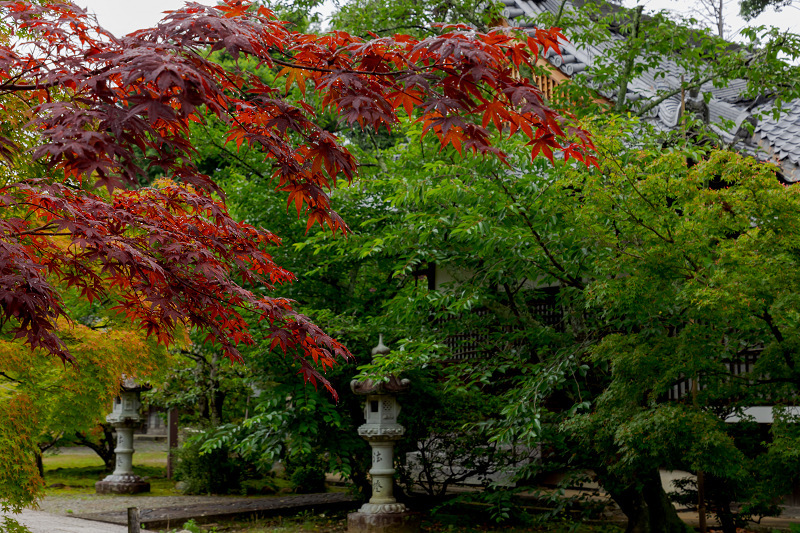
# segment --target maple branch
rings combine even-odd
[[[26,84],[22,85],[14,83],[4,83],[0,84],[0,90],[1,90],[7,93],[12,92],[30,91],[40,89],[45,89],[52,88],[58,86],[61,82],[48,82],[43,84],[39,83],[35,84]]]
[[[661,96],[653,100],[645,106],[637,110],[636,115],[641,117],[667,99],[680,93],[685,90],[699,89],[702,85],[719,77],[733,74],[737,69],[736,63],[724,69],[715,72],[715,75],[710,75],[694,82],[688,84],[683,83],[678,87],[665,93]],[[744,60],[744,65],[749,65],[765,56],[768,52],[767,48],[753,54]],[[779,45],[783,38],[775,42]]]
[[[65,432],[61,430],[61,432],[54,436],[51,435],[51,441],[44,443],[38,443],[37,446],[41,454],[46,451],[52,447],[57,443],[58,443],[63,436]]]
[[[376,154],[375,158],[381,171],[386,171],[387,167],[382,153],[373,134],[372,130],[367,129],[366,132],[372,144]]]
[[[207,127],[203,128],[209,133],[208,139],[210,139],[211,144],[227,155],[232,158],[248,170],[252,172],[268,183],[271,179],[265,175],[258,169],[250,164],[233,152],[228,150],[225,145],[221,145],[215,140],[213,135],[211,135]]]
[[[29,85],[18,85],[16,82],[22,79],[26,73],[32,72],[37,70],[41,70],[44,66],[38,64],[28,68],[22,68],[18,74],[11,76],[1,84],[0,83],[0,88],[7,87],[13,88],[18,87],[22,88],[21,90],[32,90],[38,87],[32,86],[28,89],[23,89]]]
[[[559,24],[562,16],[563,16],[565,5],[567,2],[567,0],[562,0],[559,6],[559,8],[553,23],[553,26],[559,27]]]
[[[761,317],[765,321],[776,340],[780,343],[784,343],[784,336],[780,330],[774,322],[772,317],[768,310],[765,310]]]
[[[0,372],[0,376],[1,376],[11,381],[21,384],[25,383],[24,382],[17,379],[11,377],[4,372]]]
[[[621,203],[616,203],[617,206],[635,222],[635,223],[651,232],[655,235],[660,239],[670,244],[674,244],[674,239],[668,235],[663,235],[656,229],[644,222],[644,220],[638,217],[631,211]],[[666,229],[669,231],[669,228]]]
[[[654,212],[658,211],[657,207],[640,190],[636,185],[635,180],[630,177],[617,158],[613,157],[607,158],[616,166],[618,171],[628,183],[640,199],[646,203]],[[638,218],[630,211],[625,208],[621,202],[613,202],[617,205],[638,224],[653,233],[659,238],[670,244],[675,244],[668,225],[666,229],[666,236],[661,234],[658,230],[647,225],[643,220]]]
[[[299,65],[296,63],[279,60],[274,57],[270,60],[279,65],[291,68],[316,72],[327,73],[342,73],[364,75],[371,75],[387,77],[393,77],[425,71],[434,70],[439,70],[453,74],[457,72],[451,66],[439,63],[433,63],[429,65],[420,66],[416,66],[412,69],[407,69],[387,72],[367,71],[351,69],[335,69],[305,65]],[[281,51],[281,54],[287,57],[292,57],[288,55]]]
[[[44,231],[57,226],[57,225],[51,222],[38,227],[23,231],[18,233],[18,235],[37,235],[42,233],[39,233]]]
[[[19,80],[23,77],[23,73],[21,73],[0,84],[0,89],[6,93],[26,91],[30,91],[40,89],[49,89],[57,87],[64,82],[60,80],[43,83],[28,84],[8,83],[11,81]],[[112,66],[104,66],[104,67],[82,73],[83,79],[87,79],[91,77],[111,70]],[[41,70],[44,66],[40,64],[23,70],[28,71]]]
[[[206,366],[207,362],[204,355],[198,354],[192,351],[183,349],[178,352],[182,355],[193,360],[200,365]]]
[[[325,73],[342,73],[366,75],[376,75],[390,77],[400,76],[400,75],[413,73],[413,70],[406,70],[387,72],[373,72],[350,69],[335,69],[320,67],[316,67],[308,65],[301,65],[294,63],[280,60],[275,58],[270,58],[273,62],[279,65],[294,69]]]
[[[620,77],[619,86],[615,111],[619,113],[623,112],[628,84],[632,75],[633,68],[635,63],[636,55],[632,54],[626,60],[624,66],[624,70]],[[635,8],[633,20],[633,28],[631,40],[635,40],[639,37],[640,21],[644,5],[640,5]]]
[[[36,210],[40,210],[45,211],[49,213],[58,218],[62,218],[61,214],[46,207],[28,202],[17,202],[13,204],[8,204],[3,207],[20,206],[29,206],[34,208],[29,211],[32,213]]]
[[[515,298],[515,290],[514,292],[506,281],[502,285],[508,299],[509,307],[514,315],[518,324],[521,326],[524,326],[520,311],[517,305]]]
[[[782,345],[781,353],[788,368],[793,372],[796,370],[796,366],[791,356],[790,351],[784,344],[784,336],[778,327],[774,322],[773,318],[768,309],[765,309],[763,314],[760,316],[766,323],[775,339]]]

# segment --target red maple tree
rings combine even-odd
[[[25,102],[29,123],[15,132],[0,129],[0,149],[7,184],[0,189],[4,215],[0,220],[0,317],[29,344],[71,360],[54,324],[64,314],[58,286],[76,286],[87,299],[116,297],[119,310],[166,344],[170,342],[178,324],[203,330],[233,359],[240,358],[235,345],[256,343],[244,317],[248,312],[269,323],[270,343],[298,361],[305,379],[330,386],[319,373],[349,352],[304,316],[294,312],[288,299],[260,295],[246,287],[274,287],[294,276],[274,263],[267,249],[280,240],[268,231],[234,220],[226,210],[222,190],[194,166],[188,124],[211,112],[230,125],[229,142],[258,147],[273,165],[276,184],[312,227],[315,223],[346,232],[346,224],[332,209],[327,191],[341,178],[351,180],[357,172],[356,161],[334,135],[315,124],[313,108],[290,97],[290,84],[313,87],[347,123],[390,128],[402,110],[455,149],[505,157],[491,142],[490,126],[510,134],[521,133],[529,138],[533,156],[554,150],[591,164],[591,140],[544,104],[539,89],[516,73],[563,37],[558,30],[538,30],[524,42],[505,29],[482,34],[464,26],[443,27],[441,35],[421,40],[402,35],[365,41],[340,31],[319,36],[297,33],[266,9],[242,0],[226,0],[215,8],[190,2],[154,27],[117,38],[98,26],[83,10],[68,2],[0,1],[4,32],[0,45],[0,107],[6,115],[19,111],[13,102]],[[262,67],[281,69],[287,87],[275,87],[244,71],[226,70],[208,56],[217,50],[256,58]],[[149,167],[159,167],[169,179],[152,186],[138,186]],[[34,160],[42,172],[24,171]]]

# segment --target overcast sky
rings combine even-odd
[[[100,25],[116,35],[123,35],[138,29],[154,26],[163,16],[163,11],[178,9],[185,4],[185,0],[72,0],[78,5],[96,14]],[[216,4],[216,1],[210,1],[198,0],[198,3],[209,5]]]
[[[163,17],[163,11],[179,8],[184,5],[184,0],[75,0],[77,4],[96,14],[101,25],[116,35],[126,34],[136,29],[152,26]],[[753,22],[758,24],[774,25],[782,29],[800,32],[800,2],[795,1],[795,5],[787,7],[778,13],[770,9]],[[685,13],[691,10],[693,4],[692,0],[639,0],[647,10],[668,9]],[[729,0],[728,9],[731,15],[729,25],[734,33],[746,23],[734,15],[738,12],[738,0]],[[632,6],[637,5],[637,0],[624,0],[625,5]],[[215,0],[194,0],[209,5],[215,4]],[[329,11],[333,8],[329,7],[324,11]]]
[[[725,0],[724,8],[726,23],[734,39],[736,34],[746,25],[756,25],[775,26],[782,29],[800,33],[800,2],[795,0],[794,4],[783,8],[780,12],[770,8],[753,20],[746,22],[738,16],[739,9],[738,0]],[[633,7],[642,3],[645,7],[645,11],[652,11],[667,10],[690,16],[700,20],[698,16],[692,13],[693,9],[697,9],[698,2],[687,0],[623,0],[624,6]]]

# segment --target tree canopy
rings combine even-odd
[[[0,91],[5,114],[23,109],[28,120],[24,127],[0,136],[6,181],[0,192],[7,215],[2,221],[3,245],[0,293],[5,321],[16,337],[68,360],[72,358],[55,322],[65,314],[54,279],[77,288],[86,299],[114,297],[120,311],[164,343],[170,343],[179,324],[203,330],[231,359],[240,357],[236,345],[255,343],[243,314],[248,311],[269,324],[267,340],[301,363],[304,378],[315,382],[347,350],[304,316],[294,311],[289,300],[246,288],[255,285],[269,289],[292,280],[294,275],[274,263],[268,249],[281,241],[273,233],[232,219],[218,185],[192,163],[194,148],[188,136],[188,123],[203,119],[199,109],[221,118],[228,127],[228,142],[257,147],[269,161],[274,182],[307,222],[346,232],[347,225],[332,208],[327,190],[340,179],[351,180],[358,170],[356,160],[334,136],[314,122],[312,108],[286,94],[293,84],[322,93],[322,106],[333,109],[345,122],[378,128],[397,124],[400,108],[410,115],[417,109],[425,130],[456,149],[505,157],[490,141],[490,125],[527,136],[534,156],[558,151],[591,164],[591,141],[545,105],[536,86],[515,74],[520,65],[533,63],[539,50],[553,48],[560,36],[557,30],[540,30],[523,41],[504,31],[479,33],[465,26],[442,28],[443,34],[420,40],[405,36],[364,40],[340,31],[320,36],[297,33],[262,6],[228,0],[216,8],[193,4],[171,13],[155,27],[117,38],[95,24],[80,8],[68,3],[1,2],[4,34],[0,59]],[[234,58],[249,57],[287,77],[284,88],[266,84],[256,75],[234,68],[227,71],[207,55],[222,50]],[[160,172],[162,179],[149,181],[147,170]]]
[[[792,0],[742,0],[739,2],[740,8],[740,13],[742,17],[749,20],[756,17],[770,7],[778,11],[792,4]]]
[[[99,381],[80,401],[94,406],[114,391],[111,373],[137,373],[152,363],[135,352],[145,341],[121,325],[108,326],[112,343],[95,343],[97,324],[76,308],[75,299],[118,314],[164,346],[192,337],[232,360],[241,360],[240,347],[262,345],[266,352],[280,352],[309,383],[321,382],[336,396],[323,372],[350,352],[297,309],[291,300],[271,292],[296,277],[272,258],[281,238],[265,228],[239,220],[229,212],[224,191],[212,178],[217,167],[201,167],[191,125],[206,124],[221,131],[220,142],[257,157],[268,187],[278,190],[309,230],[316,224],[342,234],[351,230],[333,207],[329,191],[340,181],[350,181],[357,175],[359,164],[329,123],[390,131],[408,114],[441,146],[506,161],[508,155],[495,146],[494,134],[524,136],[531,157],[559,152],[592,165],[592,142],[587,134],[547,106],[535,85],[518,74],[522,65],[533,65],[539,52],[556,46],[559,30],[540,30],[522,39],[507,30],[480,32],[465,26],[442,27],[424,40],[402,35],[364,40],[340,31],[318,36],[298,32],[257,3],[227,0],[215,8],[192,3],[170,14],[155,27],[117,38],[99,26],[83,10],[68,2],[0,1],[0,111],[5,119],[0,127],[0,198],[5,214],[0,220],[0,317],[7,346],[2,410],[3,469],[0,473],[4,507],[27,504],[41,486],[32,459],[38,423],[53,417],[26,370],[42,367],[49,354],[87,368],[83,377]],[[12,349],[21,342],[28,344],[37,363],[26,367],[24,353]],[[311,94],[318,95],[318,109],[307,103]],[[267,202],[280,201],[276,195],[262,195]]]
[[[795,86],[784,83],[794,68],[778,58],[780,51],[797,54],[797,36],[765,33],[764,48],[736,49],[703,31],[678,26],[661,16],[643,19],[640,35],[631,40],[629,19],[616,17],[619,39],[608,32],[613,16],[592,20],[584,9],[562,17],[586,43],[613,42],[604,61],[593,58],[597,70],[564,83],[556,93],[563,105],[574,105],[596,137],[598,168],[531,160],[515,138],[503,143],[510,169],[492,159],[466,157],[422,138],[419,124],[395,130],[391,138],[377,132],[355,139],[370,178],[357,186],[340,186],[335,197],[353,213],[353,235],[344,243],[316,233],[297,245],[315,265],[301,285],[306,289],[333,280],[360,301],[379,293],[377,303],[348,322],[335,314],[325,319],[350,333],[384,331],[395,351],[361,368],[373,378],[391,372],[441,371],[437,383],[451,391],[501,399],[502,413],[487,413],[469,428],[499,442],[543,446],[544,460],[519,473],[534,482],[543,471],[590,471],[629,517],[629,531],[685,531],[658,477],[659,467],[705,473],[707,506],[729,532],[749,517],[779,512],[773,502],[791,486],[793,457],[792,415],[782,407],[796,398],[793,324],[797,191],[781,183],[774,167],[737,154],[701,112],[687,108],[670,132],[648,128],[648,109],[682,87],[660,90],[614,109],[597,104],[598,88],[615,89],[651,68],[657,81],[666,59],[686,69],[683,90],[724,85],[737,78],[751,83],[741,94],[753,99],[765,92],[784,101],[797,97]],[[766,401],[774,403],[777,423],[768,431],[747,420],[747,407]],[[698,502],[694,481],[684,481],[679,502]],[[733,415],[746,419],[737,425],[724,422]]]

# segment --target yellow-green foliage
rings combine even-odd
[[[146,382],[167,359],[165,352],[146,340],[141,332],[122,328],[105,328],[93,329],[84,325],[63,321],[58,324],[71,353],[75,358],[75,364],[67,364],[38,350],[32,351],[17,340],[0,340],[0,431],[0,501],[4,507],[18,508],[33,503],[43,485],[35,463],[38,442],[51,440],[56,437],[90,430],[109,412],[112,401],[119,389],[120,378],[123,374]]]
[[[32,399],[25,394],[15,394],[1,403],[0,411],[0,492],[3,496],[0,501],[3,511],[17,510],[22,506],[33,503],[34,497],[43,486],[43,482],[39,476],[35,462],[34,448],[35,444],[33,439],[37,421]]]

